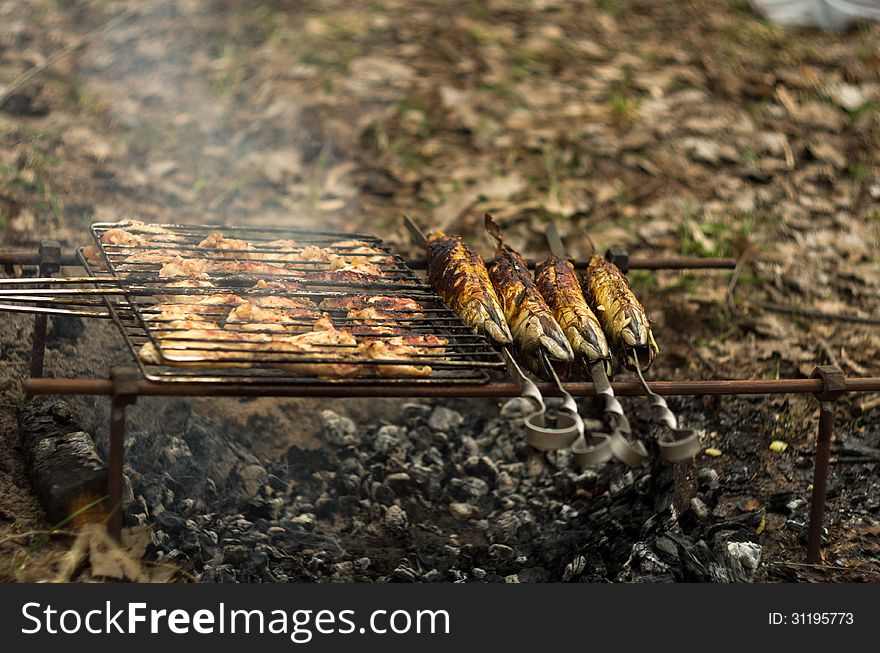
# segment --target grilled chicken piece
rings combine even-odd
[[[533,373],[549,378],[552,374],[547,367],[547,363],[560,365],[564,371],[573,360],[574,356],[571,346],[533,280],[523,258],[504,243],[499,228],[490,215],[486,213],[486,227],[497,243],[495,262],[488,273],[499,297],[518,352],[523,361]]]
[[[325,314],[315,322],[312,330],[306,333],[290,336],[274,336],[271,341],[271,349],[278,352],[316,358],[329,357],[355,360],[358,352],[357,341],[350,331],[335,328],[328,315]],[[356,376],[362,372],[362,366],[354,363],[336,362],[332,363],[306,362],[272,364],[277,367],[301,376],[311,376],[337,378],[348,378]]]
[[[162,266],[159,271],[159,278],[189,277],[192,278],[208,278],[209,262],[205,260],[179,257],[174,257]]]
[[[589,374],[589,364],[599,360],[604,361],[606,372],[611,373],[611,356],[606,338],[601,325],[586,301],[573,266],[570,262],[554,255],[549,255],[535,270],[535,283],[572,348],[576,364],[583,373]]]
[[[354,295],[343,297],[333,297],[324,299],[320,305],[322,309],[330,310],[335,309],[347,310],[369,308],[385,311],[392,311],[397,313],[416,314],[419,318],[424,316],[419,312],[424,309],[417,301],[403,297],[393,297],[378,295]]]
[[[250,331],[284,331],[288,332],[301,330],[317,318],[319,314],[312,302],[297,304],[291,301],[290,305],[283,307],[263,307],[251,301],[243,301],[230,312],[226,319],[226,328]]]
[[[393,258],[378,248],[374,247],[363,241],[357,240],[335,241],[329,246],[349,264],[354,264],[362,262],[370,263],[380,265],[389,265],[393,264]]]
[[[418,377],[429,376],[433,370],[429,365],[412,364],[418,361],[419,356],[441,357],[445,351],[444,347],[448,344],[448,340],[431,334],[408,334],[404,333],[386,338],[376,338],[368,339],[360,345],[359,352],[367,358],[377,360],[400,360],[409,362],[400,364],[376,364],[376,371],[380,376],[389,377],[403,376]]]
[[[361,263],[359,264],[345,265],[339,268],[325,271],[307,272],[298,273],[305,279],[309,281],[319,281],[329,283],[366,283],[372,280],[379,281],[384,276],[381,270],[375,265],[368,263]]]
[[[139,357],[147,363],[195,366],[214,365],[220,363],[232,367],[249,367],[253,364],[244,359],[252,357],[255,350],[269,342],[269,337],[263,334],[237,333],[217,328],[216,322],[194,319],[171,321],[156,332],[161,349],[161,354],[151,343],[147,343],[139,350]]]
[[[600,321],[614,353],[625,367],[634,370],[637,366],[636,358],[633,353],[637,354],[642,371],[647,371],[659,350],[654,338],[647,313],[630,289],[628,281],[618,267],[601,256],[596,255],[591,258],[582,282],[585,296]]]
[[[103,233],[100,239],[102,243],[106,245],[129,246],[144,246],[155,243],[180,241],[184,239],[182,235],[173,233],[164,227],[137,221],[133,221],[126,224],[125,228],[118,227],[109,229]]]
[[[142,236],[131,233],[126,230],[118,228],[107,229],[102,235],[100,239],[103,244],[114,246],[147,246],[148,240]]]
[[[209,281],[184,279],[163,284],[162,288],[213,288],[214,284]],[[163,303],[185,303],[192,302],[194,298],[200,297],[201,295],[196,294],[177,293],[165,295],[156,295],[156,299]]]
[[[235,307],[243,301],[239,296],[232,294],[216,294],[204,296],[194,295],[184,296],[184,301],[169,303],[162,303],[149,307],[145,312],[144,319],[150,321],[157,321],[173,319],[188,319],[198,316],[199,320],[205,316],[214,315],[218,320],[223,318],[229,311],[231,307]]]
[[[357,295],[343,298],[329,298],[322,301],[321,307],[325,309],[338,309],[347,310],[346,318],[355,323],[365,324],[388,323],[392,324],[409,322],[424,318],[423,307],[417,302],[408,298],[403,298],[380,296]]]
[[[82,248],[82,253],[88,264],[93,270],[100,271],[107,271],[107,266],[101,254],[101,251],[99,247],[95,245],[87,245]]]
[[[228,261],[204,261],[205,266],[208,271],[213,273],[242,274],[290,275],[290,272],[283,267],[276,265],[255,261],[242,260],[232,260]]]
[[[280,264],[280,262],[292,260],[296,262],[298,253],[301,247],[300,244],[292,240],[278,240],[264,243],[258,243],[251,245],[252,250],[249,254],[249,258],[253,260],[268,261],[274,264]]]
[[[268,281],[261,279],[245,293],[245,299],[256,306],[263,308],[275,308],[299,314],[310,313],[316,318],[320,316],[315,303],[307,297],[299,296],[290,296],[299,291],[299,286],[297,282],[284,280]],[[263,291],[271,291],[273,294],[263,294]]]
[[[251,258],[250,253],[252,246],[247,242],[243,240],[225,237],[220,232],[212,232],[196,246],[200,249],[210,250],[218,257],[237,259],[247,259]]]
[[[501,306],[484,263],[479,254],[459,236],[448,236],[437,232],[429,237],[427,249],[427,272],[430,283],[446,305],[450,308],[469,326],[499,345],[510,345],[513,340]]]

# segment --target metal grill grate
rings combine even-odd
[[[380,239],[367,235],[261,227],[154,225],[131,223],[94,223],[92,231],[99,252],[79,254],[90,275],[117,279],[126,295],[104,298],[148,380],[162,381],[259,382],[295,384],[364,384],[482,383],[488,381],[487,369],[504,367],[502,358],[486,339],[473,333]],[[319,340],[304,349],[303,340]]]

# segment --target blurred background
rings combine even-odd
[[[856,22],[846,31],[783,27],[764,19],[747,1],[551,0],[470,2],[173,0],[149,2],[46,0],[4,0],[0,8],[0,205],[0,232],[5,245],[30,245],[49,237],[79,246],[91,221],[132,217],[159,222],[280,224],[367,230],[409,248],[399,217],[406,210],[426,227],[465,234],[485,253],[492,251],[481,229],[482,213],[490,210],[503,222],[512,245],[536,256],[546,252],[543,230],[554,219],[574,256],[620,244],[639,255],[753,256],[732,285],[729,274],[635,273],[631,280],[640,292],[683,300],[706,326],[690,340],[716,368],[739,356],[742,334],[754,340],[740,363],[754,373],[808,371],[816,360],[816,337],[802,338],[803,326],[774,314],[753,315],[734,346],[727,310],[744,295],[831,312],[877,313],[880,279],[880,23]],[[810,325],[852,372],[867,372],[879,358],[875,330],[819,322]],[[69,53],[24,83],[9,84],[28,70],[51,63],[58,52]]]

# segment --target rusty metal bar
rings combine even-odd
[[[388,386],[363,384],[359,385],[310,384],[306,385],[261,383],[251,384],[183,382],[156,382],[140,380],[136,383],[139,396],[273,396],[318,397],[483,397],[499,398],[520,396],[520,389],[517,384],[509,382],[492,382],[481,385],[460,384],[455,386],[407,384]],[[815,394],[823,391],[824,385],[822,379],[784,379],[778,380],[664,381],[652,382],[652,389],[659,394],[666,396],[745,395],[774,394]],[[35,395],[57,394],[76,395],[112,395],[112,382],[98,379],[55,379],[25,379],[21,385],[25,393]],[[844,392],[880,391],[880,377],[846,378]],[[644,391],[639,383],[626,381],[612,383],[614,394],[624,396],[644,396]],[[596,392],[593,383],[573,382],[564,386],[574,396],[595,396]],[[559,393],[554,384],[538,383],[542,395],[554,396]]]
[[[111,401],[108,465],[107,490],[108,516],[107,529],[110,536],[119,541],[121,537],[121,531],[123,520],[122,505],[124,452],[126,405],[120,398],[114,396]]]
[[[121,539],[121,530],[123,522],[122,500],[124,480],[123,475],[124,459],[126,407],[137,400],[138,381],[139,377],[138,373],[134,368],[115,367],[110,369],[111,402],[108,463],[107,498],[108,519],[107,526],[108,534],[119,542]]]
[[[41,377],[43,374],[48,323],[48,315],[44,313],[38,313],[34,315],[32,349],[30,363],[30,373],[32,377]],[[43,241],[37,254],[39,261],[40,277],[49,277],[60,269],[60,244],[56,241]]]
[[[809,523],[807,553],[806,562],[810,564],[821,564],[821,545],[829,469],[834,411],[833,403],[829,401],[823,401],[820,405],[820,414],[813,475],[813,487]]]
[[[719,269],[732,269],[736,267],[737,259],[731,258],[708,258],[692,257],[658,258],[649,257],[647,258],[633,258],[628,261],[628,269],[657,270]],[[426,259],[411,259],[406,261],[407,266],[415,270],[424,270],[426,266]],[[582,270],[586,269],[589,263],[588,259],[579,259],[571,261],[575,269]],[[534,268],[543,259],[531,259],[527,261],[529,268]],[[494,263],[494,259],[485,259],[486,265],[490,266]]]
[[[39,266],[43,259],[39,253],[23,252],[0,252],[0,265],[8,265]],[[75,253],[60,253],[59,260],[60,266],[68,267],[79,267],[80,265]]]
[[[808,529],[807,564],[819,564],[821,560],[821,543],[827,491],[834,413],[834,401],[847,390],[847,380],[842,369],[835,365],[823,365],[815,368],[810,377],[822,381],[822,390],[814,394],[820,403],[820,414],[813,475],[813,488]]]

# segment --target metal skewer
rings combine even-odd
[[[632,431],[621,404],[615,396],[606,371],[604,361],[592,361],[588,366],[590,375],[598,394],[603,396],[604,400],[603,412],[611,429],[611,435],[596,433],[593,441],[600,436],[606,438],[604,442],[596,442],[594,446],[607,447],[614,457],[631,467],[639,465],[645,461],[648,455],[644,445],[640,442],[631,443],[628,438]],[[545,233],[551,252],[562,259],[568,259],[565,247],[555,223],[551,221],[546,228]]]
[[[545,363],[551,370],[558,388],[563,395],[564,402],[553,427],[547,426],[546,412],[547,408],[542,395],[537,386],[524,372],[519,365],[510,347],[501,347],[508,362],[508,371],[518,379],[521,391],[520,396],[533,402],[537,410],[523,418],[526,431],[526,441],[532,446],[542,451],[565,449],[577,441],[582,441],[585,428],[584,422],[578,414],[575,400],[565,391],[545,357]],[[404,213],[403,220],[413,242],[423,248],[428,248],[428,241],[421,229],[408,215]]]
[[[104,312],[56,308],[35,306],[26,306],[0,303],[0,311],[5,312],[11,312],[37,314],[74,316],[96,318],[110,318],[109,313]]]
[[[661,454],[665,460],[673,462],[686,460],[698,453],[701,447],[699,439],[699,434],[696,430],[680,428],[677,416],[669,408],[665,399],[651,390],[643,375],[637,353],[634,349],[633,353],[636,363],[636,372],[640,382],[648,397],[650,404],[657,409],[663,422],[669,428],[669,433],[664,433],[657,439]]]

